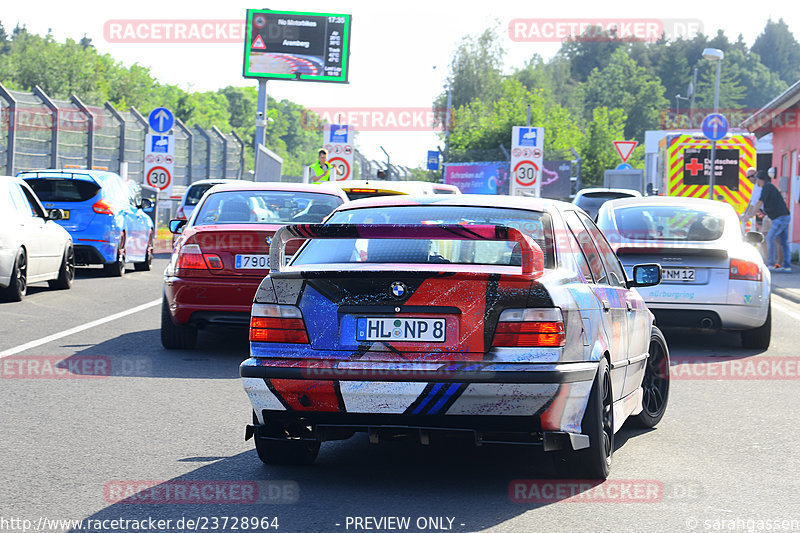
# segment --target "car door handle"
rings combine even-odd
[[[603,309],[606,313],[607,312],[610,310],[610,304],[608,300],[604,299],[600,302],[602,302]]]

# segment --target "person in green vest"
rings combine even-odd
[[[310,166],[310,167],[314,174],[313,183],[317,184],[329,181],[330,179],[330,168],[327,162],[327,151],[324,149],[320,149],[318,153],[318,160]]]

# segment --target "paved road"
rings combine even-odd
[[[228,333],[201,333],[199,351],[167,352],[161,348],[158,329],[162,271],[167,261],[162,256],[149,273],[129,272],[122,280],[101,277],[98,270],[81,270],[73,290],[58,292],[34,288],[22,304],[0,304],[0,354],[30,342],[28,349],[3,359],[0,390],[0,530],[11,530],[11,519],[31,519],[35,528],[43,518],[108,520],[72,529],[114,531],[113,519],[169,519],[171,531],[194,529],[176,521],[202,517],[197,530],[243,531],[239,517],[276,517],[281,531],[687,531],[754,530],[769,519],[772,530],[800,529],[800,452],[797,447],[798,395],[797,367],[800,305],[775,296],[773,346],[765,353],[741,349],[734,335],[669,337],[673,360],[699,357],[674,368],[683,378],[674,380],[667,415],[655,431],[624,430],[618,435],[611,480],[583,492],[583,502],[564,501],[570,483],[559,481],[541,452],[505,447],[472,447],[460,443],[427,447],[404,444],[370,445],[364,436],[325,445],[315,466],[299,468],[266,468],[242,436],[251,411],[238,379],[237,365],[247,354],[247,340]],[[766,367],[767,379],[736,380],[702,375],[732,368],[720,356],[734,357],[740,364],[776,360]],[[41,379],[47,361],[88,364],[112,375],[92,378],[69,373],[62,379]],[[31,359],[42,363],[37,375],[22,380],[10,375]],[[37,340],[99,320],[93,327],[37,345]],[[154,503],[123,503],[119,498],[134,493],[157,499]],[[373,523],[366,518],[409,517],[408,529],[395,522]],[[247,500],[254,486],[260,490],[260,502],[225,504],[233,499]],[[517,493],[514,480],[544,480]],[[794,379],[774,379],[778,373],[787,373],[790,360],[795,362]],[[211,498],[205,505],[186,503],[191,495]],[[144,308],[103,323],[108,317],[139,306]],[[214,529],[213,519],[228,516],[227,526]],[[129,523],[123,530],[142,531]],[[517,503],[509,495],[529,499]]]

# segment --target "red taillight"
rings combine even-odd
[[[93,204],[92,208],[95,213],[99,214],[114,215],[113,211],[110,204],[104,200],[100,200]]]
[[[207,267],[200,247],[196,244],[185,244],[178,249],[177,268],[182,269],[207,269]]]
[[[183,206],[181,206],[177,211],[175,219],[187,220],[187,218],[184,212]]]
[[[730,260],[729,275],[729,279],[760,281],[762,280],[761,270],[758,264],[753,262],[733,258]]]
[[[296,344],[301,343],[305,344],[309,343],[308,337],[300,310],[296,307],[287,305],[265,304],[253,304],[250,327],[250,340],[257,342],[288,343]]]
[[[182,269],[210,269],[214,270],[223,269],[223,264],[221,258],[216,254],[207,253],[203,254],[198,244],[185,244],[178,249],[177,268]]]
[[[559,347],[565,345],[565,332],[563,320],[560,309],[552,308],[548,309],[507,309],[502,312],[499,319],[493,341],[493,346],[498,347]]]

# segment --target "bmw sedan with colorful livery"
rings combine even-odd
[[[270,264],[275,266],[257,289],[250,324],[251,356],[240,365],[240,374],[253,409],[253,424],[247,427],[246,438],[254,437],[259,459],[268,464],[308,464],[315,460],[322,441],[347,439],[356,432],[367,432],[371,443],[406,437],[423,442],[459,434],[476,443],[536,444],[551,452],[559,472],[580,477],[606,478],[611,464],[615,433],[629,417],[650,428],[665,414],[669,384],[668,346],[635,288],[659,283],[659,265],[636,265],[630,281],[602,234],[584,213],[567,203],[528,198],[455,195],[448,197],[390,197],[359,200],[341,206],[322,224],[288,226],[276,231],[270,249]],[[287,265],[283,264],[287,242],[307,240]]]

